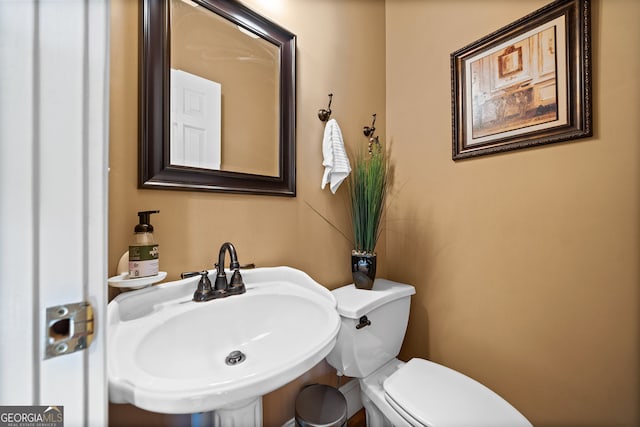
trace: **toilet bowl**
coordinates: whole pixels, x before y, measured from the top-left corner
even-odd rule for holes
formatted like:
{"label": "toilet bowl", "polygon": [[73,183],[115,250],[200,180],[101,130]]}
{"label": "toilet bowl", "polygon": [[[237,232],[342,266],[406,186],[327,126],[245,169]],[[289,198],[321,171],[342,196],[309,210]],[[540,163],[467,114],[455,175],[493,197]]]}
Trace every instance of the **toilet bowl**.
{"label": "toilet bowl", "polygon": [[411,295],[416,294],[413,286],[377,278],[372,290],[357,289],[354,285],[347,285],[332,291],[337,301],[337,309],[341,317],[341,326],[335,346],[326,359],[339,373],[359,379],[362,400],[367,416],[367,427],[400,426],[457,427],[531,427],[531,423],[508,402],[485,386],[459,372],[427,360],[415,358],[406,363],[396,359],[403,341],[408,321]]}

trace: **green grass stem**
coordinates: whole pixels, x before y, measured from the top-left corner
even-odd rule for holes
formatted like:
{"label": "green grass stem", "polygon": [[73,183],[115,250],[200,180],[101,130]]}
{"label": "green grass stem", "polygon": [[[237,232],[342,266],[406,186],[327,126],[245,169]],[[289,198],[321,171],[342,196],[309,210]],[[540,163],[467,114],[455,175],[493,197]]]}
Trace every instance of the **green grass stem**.
{"label": "green grass stem", "polygon": [[354,237],[354,251],[361,253],[373,253],[381,232],[381,226],[385,203],[385,199],[388,187],[388,177],[389,169],[386,154],[383,147],[378,143],[374,143],[370,152],[361,152],[356,156],[349,183],[349,187],[351,202],[351,215]]}

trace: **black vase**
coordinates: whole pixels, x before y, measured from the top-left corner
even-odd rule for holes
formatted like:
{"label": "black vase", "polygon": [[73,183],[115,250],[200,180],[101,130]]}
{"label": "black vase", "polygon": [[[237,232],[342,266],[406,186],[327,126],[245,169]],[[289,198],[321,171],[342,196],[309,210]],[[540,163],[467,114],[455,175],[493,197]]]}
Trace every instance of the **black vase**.
{"label": "black vase", "polygon": [[372,289],[376,273],[376,254],[352,254],[352,275],[356,288],[370,290]]}

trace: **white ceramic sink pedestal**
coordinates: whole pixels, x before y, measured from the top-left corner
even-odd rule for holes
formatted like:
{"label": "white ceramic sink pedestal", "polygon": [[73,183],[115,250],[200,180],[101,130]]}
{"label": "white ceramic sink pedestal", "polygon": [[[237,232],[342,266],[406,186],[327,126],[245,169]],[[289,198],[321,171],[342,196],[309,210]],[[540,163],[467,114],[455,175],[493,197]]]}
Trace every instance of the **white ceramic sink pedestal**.
{"label": "white ceramic sink pedestal", "polygon": [[[323,359],[333,348],[340,324],[333,295],[303,272],[287,267],[242,270],[247,293],[207,302],[191,301],[199,276],[122,294],[115,298],[108,306],[108,354],[109,398],[113,403],[128,403],[153,412],[180,414],[216,411],[211,415],[213,425],[262,425],[261,396],[282,386],[301,375]],[[247,357],[243,362],[230,366],[224,362],[229,353],[239,350]],[[215,270],[209,276],[215,278]]]}

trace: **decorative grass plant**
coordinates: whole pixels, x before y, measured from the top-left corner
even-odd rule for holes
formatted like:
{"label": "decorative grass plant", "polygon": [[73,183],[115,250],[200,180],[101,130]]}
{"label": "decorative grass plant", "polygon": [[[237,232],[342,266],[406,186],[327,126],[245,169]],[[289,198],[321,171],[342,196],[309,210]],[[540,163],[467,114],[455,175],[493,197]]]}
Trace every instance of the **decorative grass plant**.
{"label": "decorative grass plant", "polygon": [[351,204],[351,214],[354,242],[354,253],[359,255],[366,254],[373,255],[381,230],[381,223],[385,205],[385,200],[388,187],[389,168],[386,154],[384,148],[376,136],[370,142],[368,151],[360,151],[355,158],[349,182],[349,189]]}

